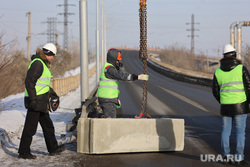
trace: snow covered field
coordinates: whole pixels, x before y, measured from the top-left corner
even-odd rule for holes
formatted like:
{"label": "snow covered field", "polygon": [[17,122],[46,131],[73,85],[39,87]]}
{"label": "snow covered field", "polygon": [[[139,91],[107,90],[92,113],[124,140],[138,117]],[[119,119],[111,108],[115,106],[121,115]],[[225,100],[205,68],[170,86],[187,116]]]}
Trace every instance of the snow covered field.
{"label": "snow covered field", "polygon": [[[76,158],[80,156],[76,151],[76,143],[70,141],[73,132],[67,132],[67,125],[72,123],[72,116],[75,115],[75,108],[79,108],[81,103],[80,96],[80,87],[73,92],[69,92],[66,96],[61,97],[60,102],[60,108],[55,112],[49,114],[54,124],[55,128],[55,134],[59,144],[67,144],[68,149],[60,155],[53,156],[49,156],[45,143],[42,130],[39,124],[38,127],[37,132],[33,138],[31,149],[31,153],[38,157],[34,160],[26,160],[18,158],[18,150],[21,136],[26,114],[26,110],[24,106],[24,93],[12,95],[2,100],[1,104],[4,109],[0,114],[0,142],[1,140],[0,149],[0,167],[17,167],[46,166],[76,166],[76,162],[80,160]],[[96,75],[93,75],[89,80],[89,92],[93,90],[95,86],[96,79]],[[79,69],[74,72],[78,73]]]}

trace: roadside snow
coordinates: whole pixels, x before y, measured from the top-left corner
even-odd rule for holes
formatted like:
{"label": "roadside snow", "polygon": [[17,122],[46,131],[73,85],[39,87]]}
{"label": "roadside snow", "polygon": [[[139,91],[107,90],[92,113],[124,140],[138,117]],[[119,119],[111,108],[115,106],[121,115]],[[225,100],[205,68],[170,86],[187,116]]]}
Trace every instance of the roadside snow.
{"label": "roadside snow", "polygon": [[[68,71],[64,74],[63,78],[66,77],[70,76],[74,76],[80,73],[80,67],[78,67],[70,71]],[[89,64],[89,70],[96,65],[94,64],[96,63],[93,63]]]}

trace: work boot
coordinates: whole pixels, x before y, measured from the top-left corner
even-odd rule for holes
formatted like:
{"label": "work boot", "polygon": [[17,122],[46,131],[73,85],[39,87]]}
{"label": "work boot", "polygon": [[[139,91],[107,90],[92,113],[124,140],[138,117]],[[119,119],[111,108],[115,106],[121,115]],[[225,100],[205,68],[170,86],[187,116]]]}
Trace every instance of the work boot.
{"label": "work boot", "polygon": [[32,153],[27,153],[29,154],[19,154],[19,157],[17,158],[28,159],[36,159],[36,156],[31,154]]}
{"label": "work boot", "polygon": [[229,162],[226,156],[224,157],[223,158],[224,161],[221,163],[224,165],[229,165],[227,164],[234,165],[235,165],[235,161],[231,161],[233,160],[229,159]]}
{"label": "work boot", "polygon": [[66,150],[67,148],[67,146],[65,145],[62,145],[58,146],[58,147],[54,152],[50,152],[49,155],[52,156],[53,156]]}

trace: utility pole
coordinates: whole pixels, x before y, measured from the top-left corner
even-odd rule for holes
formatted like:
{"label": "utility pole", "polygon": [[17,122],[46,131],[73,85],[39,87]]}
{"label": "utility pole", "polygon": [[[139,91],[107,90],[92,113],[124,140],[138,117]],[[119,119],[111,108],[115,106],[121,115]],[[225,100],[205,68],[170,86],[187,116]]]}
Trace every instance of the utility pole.
{"label": "utility pole", "polygon": [[28,35],[26,39],[27,41],[27,59],[30,60],[30,55],[31,41],[31,12],[29,12],[25,15],[27,16],[28,14]]}
{"label": "utility pole", "polygon": [[68,47],[68,23],[72,23],[68,21],[68,15],[74,15],[74,13],[68,13],[68,6],[76,6],[73,4],[68,4],[68,0],[64,0],[64,4],[60,4],[58,5],[59,7],[64,6],[64,13],[59,13],[59,15],[64,15],[64,36],[63,45],[64,49],[66,49],[67,51]]}
{"label": "utility pole", "polygon": [[191,35],[188,35],[188,37],[191,37],[191,54],[194,55],[195,49],[194,42],[195,44],[194,40],[194,37],[199,37],[199,36],[194,34],[195,31],[199,31],[199,29],[195,29],[195,26],[193,25],[198,24],[200,23],[195,23],[194,18],[194,14],[192,14],[191,19],[191,23],[186,23],[187,25],[191,24],[191,29],[187,29],[187,31],[191,31]]}

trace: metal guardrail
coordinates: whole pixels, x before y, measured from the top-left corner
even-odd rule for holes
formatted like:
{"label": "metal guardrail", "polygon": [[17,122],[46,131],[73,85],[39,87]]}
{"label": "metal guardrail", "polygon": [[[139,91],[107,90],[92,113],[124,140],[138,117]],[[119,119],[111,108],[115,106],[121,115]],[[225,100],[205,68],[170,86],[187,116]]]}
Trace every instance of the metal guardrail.
{"label": "metal guardrail", "polygon": [[149,59],[147,60],[148,64],[148,68],[149,67],[153,70],[159,73],[169,77],[176,80],[189,83],[196,84],[200,85],[205,86],[211,87],[212,85],[212,79],[196,77],[187,75],[180,73],[174,71],[168,68],[162,66],[154,62]]}

